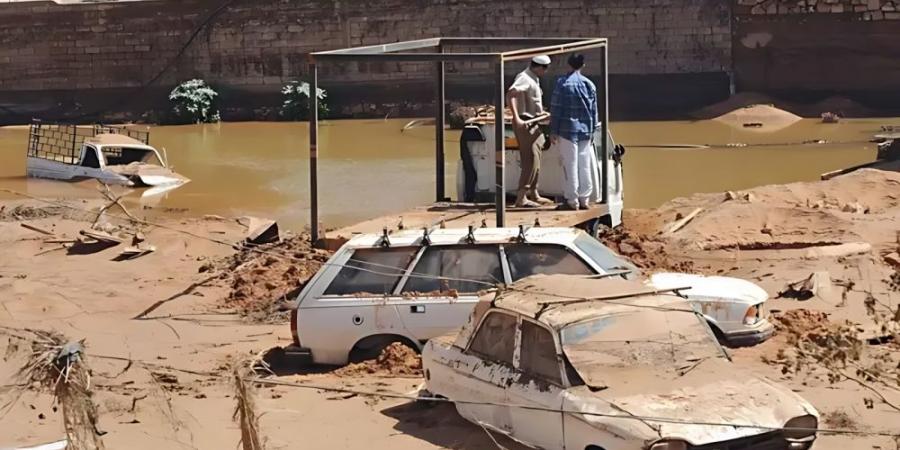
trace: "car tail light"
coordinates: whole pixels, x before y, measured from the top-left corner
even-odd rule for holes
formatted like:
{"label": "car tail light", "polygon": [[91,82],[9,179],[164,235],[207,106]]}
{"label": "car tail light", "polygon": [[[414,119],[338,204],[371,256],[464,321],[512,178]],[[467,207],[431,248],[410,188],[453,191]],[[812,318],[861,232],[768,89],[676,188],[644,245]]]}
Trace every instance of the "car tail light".
{"label": "car tail light", "polygon": [[291,309],[290,322],[290,327],[293,339],[293,343],[298,346],[300,346],[300,342],[298,332],[298,315],[299,307],[295,307]]}
{"label": "car tail light", "polygon": [[818,419],[812,415],[806,415],[793,418],[784,425],[784,436],[788,441],[807,440],[815,437],[818,425]]}
{"label": "car tail light", "polygon": [[682,441],[662,441],[654,444],[650,447],[650,450],[687,450],[688,446],[686,442]]}
{"label": "car tail light", "polygon": [[743,321],[744,325],[753,325],[757,323],[759,319],[760,314],[761,305],[754,305],[749,308],[746,312]]}

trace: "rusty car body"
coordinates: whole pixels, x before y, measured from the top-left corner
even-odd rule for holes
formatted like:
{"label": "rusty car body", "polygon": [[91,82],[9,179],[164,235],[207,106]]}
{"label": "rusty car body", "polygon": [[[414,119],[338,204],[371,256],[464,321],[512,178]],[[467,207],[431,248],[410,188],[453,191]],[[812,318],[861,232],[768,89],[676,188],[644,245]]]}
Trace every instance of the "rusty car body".
{"label": "rusty car body", "polygon": [[809,449],[817,436],[818,412],[793,391],[734,367],[695,305],[673,292],[618,278],[599,279],[556,275],[528,277],[509,289],[480,302],[459,334],[430,340],[423,352],[427,395],[449,398],[464,418],[535,448],[576,450]]}

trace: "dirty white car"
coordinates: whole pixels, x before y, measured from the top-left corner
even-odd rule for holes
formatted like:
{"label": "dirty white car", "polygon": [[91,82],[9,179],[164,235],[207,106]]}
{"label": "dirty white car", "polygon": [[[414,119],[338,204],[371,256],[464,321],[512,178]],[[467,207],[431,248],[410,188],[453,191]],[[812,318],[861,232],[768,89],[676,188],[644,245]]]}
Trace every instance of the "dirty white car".
{"label": "dirty white car", "polygon": [[525,279],[497,297],[479,304],[458,335],[431,339],[423,351],[427,396],[443,396],[454,402],[459,413],[468,420],[501,433],[530,446],[543,449],[594,450],[782,449],[801,450],[810,448],[816,437],[819,414],[809,403],[789,389],[734,367],[690,302],[672,293],[663,293],[633,281],[562,276],[538,276]]}
{"label": "dirty white car", "polygon": [[[299,294],[291,320],[294,344],[286,349],[290,356],[302,362],[337,365],[377,356],[381,349],[393,342],[402,342],[418,350],[429,339],[457,329],[465,322],[480,292],[500,284],[507,285],[533,274],[556,274],[639,278],[638,268],[578,228],[524,228],[438,229],[428,233],[412,229],[388,235],[370,234],[358,235],[341,247]],[[706,318],[726,341],[759,342],[771,335],[773,328],[764,316],[763,305],[767,298],[766,293],[751,283],[733,278],[712,278],[681,274],[657,274],[646,282],[666,288],[678,287],[701,308]]]}
{"label": "dirty white car", "polygon": [[26,170],[29,177],[44,178],[69,181],[92,178],[111,185],[139,186],[152,186],[155,194],[187,183],[190,179],[173,172],[157,150],[149,144],[149,131],[143,131],[121,126],[82,126],[44,123],[36,120],[30,128],[26,164]]}

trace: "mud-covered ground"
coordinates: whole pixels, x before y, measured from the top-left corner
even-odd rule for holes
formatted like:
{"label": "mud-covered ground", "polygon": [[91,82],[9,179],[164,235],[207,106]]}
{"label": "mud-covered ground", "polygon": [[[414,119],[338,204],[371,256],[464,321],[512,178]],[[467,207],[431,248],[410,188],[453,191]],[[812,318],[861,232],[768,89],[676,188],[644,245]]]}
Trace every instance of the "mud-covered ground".
{"label": "mud-covered ground", "polygon": [[[89,229],[102,202],[98,201],[66,201],[64,207],[31,201],[4,201],[0,207],[0,348],[5,357],[0,365],[0,381],[8,387],[0,402],[0,447],[56,441],[64,435],[60,413],[48,395],[15,387],[15,372],[27,359],[26,328],[57,331],[74,340],[84,339],[103,438],[108,448],[235,448],[241,433],[232,418],[235,401],[230,369],[233,363],[291,343],[284,306],[328,257],[328,253],[310,248],[303,235],[285,234],[285,242],[249,249],[238,245],[248,230],[235,218],[190,218],[190,213],[139,226],[107,215],[96,226],[126,242],[96,251],[73,251],[64,244]],[[674,200],[655,210],[629,210],[625,228],[603,236],[616,250],[634,259],[645,271],[677,270],[742,277],[760,284],[772,297],[767,306],[779,330],[768,343],[731,351],[735,365],[785,384],[812,402],[824,414],[823,426],[878,432],[899,432],[900,412],[889,405],[899,405],[897,319],[898,299],[897,232],[900,227],[900,173],[866,170],[825,182],[762,187],[741,192],[705,194]],[[414,395],[422,381],[418,358],[403,348],[393,348],[378,360],[340,369],[316,368],[273,376],[279,382],[308,384],[314,388],[258,385],[256,394],[261,430],[269,448],[425,449],[438,448],[482,450],[498,448],[481,428],[463,421],[450,405],[426,406],[406,401],[323,391],[326,386]],[[815,449],[896,448],[892,437],[821,435]],[[139,233],[156,251],[136,259],[119,260],[119,252]],[[791,284],[815,274],[818,283],[811,295],[777,297]],[[693,219],[674,231],[670,225],[693,214]],[[505,439],[496,437],[505,448],[521,448]],[[53,236],[23,227],[23,223],[44,230]]]}

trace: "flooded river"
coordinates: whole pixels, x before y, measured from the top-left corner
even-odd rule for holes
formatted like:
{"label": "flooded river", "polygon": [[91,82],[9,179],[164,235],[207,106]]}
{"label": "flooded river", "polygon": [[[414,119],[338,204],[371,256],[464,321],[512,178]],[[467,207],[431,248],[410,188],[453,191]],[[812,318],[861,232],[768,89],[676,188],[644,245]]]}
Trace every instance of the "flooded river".
{"label": "flooded river", "polygon": [[[753,129],[743,129],[712,121],[646,122],[613,123],[611,127],[616,140],[629,148],[625,158],[625,191],[627,207],[654,207],[670,199],[694,193],[734,190],[765,184],[817,179],[821,173],[873,160],[876,145],[866,142],[884,125],[900,126],[900,118],[845,120],[838,124],[823,124],[809,118],[780,131],[766,133]],[[213,125],[152,127],[150,144],[165,149],[175,170],[194,181],[167,194],[155,208],[186,208],[197,214],[241,215],[246,214],[274,217],[290,227],[300,227],[309,221],[308,141],[306,123],[226,123]],[[321,127],[320,162],[320,201],[324,226],[333,227],[405,209],[434,200],[433,127],[421,127],[400,132],[407,119],[390,120],[346,120],[325,122]],[[68,183],[24,178],[27,128],[1,128],[0,133],[0,187],[46,197],[71,197],[92,196],[97,182]],[[447,132],[447,193],[454,197],[459,132]],[[712,148],[665,148],[636,146],[704,143]],[[798,143],[815,139],[850,144],[802,145]],[[727,144],[752,144],[744,148]]]}

